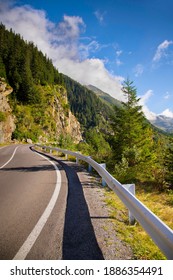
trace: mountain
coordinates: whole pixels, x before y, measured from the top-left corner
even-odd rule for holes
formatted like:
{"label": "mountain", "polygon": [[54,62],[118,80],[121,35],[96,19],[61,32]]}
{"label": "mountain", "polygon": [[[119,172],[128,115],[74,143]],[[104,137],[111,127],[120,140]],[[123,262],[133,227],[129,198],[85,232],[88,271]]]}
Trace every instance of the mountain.
{"label": "mountain", "polygon": [[154,118],[156,119],[150,120],[149,120],[153,125],[162,130],[165,132],[169,133],[173,133],[173,118],[167,117],[163,115],[159,115]]}
{"label": "mountain", "polygon": [[80,123],[83,129],[85,130],[92,127],[101,127],[104,131],[104,127],[107,126],[107,122],[109,118],[110,114],[110,105],[103,103],[100,99],[93,91],[89,89],[65,75],[62,74],[64,84],[67,90],[67,94],[71,110],[76,117]]}
{"label": "mountain", "polygon": [[7,84],[3,81],[5,80],[0,78],[0,143],[8,142],[11,140],[11,136],[13,132],[15,129],[15,120],[13,115],[12,114],[12,110],[10,106],[8,101],[8,97],[12,92],[13,91],[11,87],[7,86]]}
{"label": "mountain", "polygon": [[110,105],[108,106],[112,105],[110,106],[114,105],[120,107],[118,106],[122,106],[122,103],[118,100],[112,97],[107,93],[106,93],[98,88],[92,85],[88,85],[87,88],[94,92],[101,100],[105,102],[105,104]]}
{"label": "mountain", "polygon": [[[15,129],[12,133],[12,138],[20,140],[30,138],[34,141],[56,141],[63,135],[70,135],[76,142],[81,140],[81,133],[92,127],[96,127],[106,132],[108,128],[108,122],[110,111],[110,107],[104,103],[90,90],[58,71],[53,65],[51,60],[45,55],[31,42],[24,41],[19,34],[15,34],[12,30],[8,31],[4,25],[0,24],[0,77],[4,79],[6,84],[13,89],[9,97],[9,101],[11,113],[14,117],[15,121]],[[0,118],[1,128],[4,124],[5,113],[0,108]]]}
{"label": "mountain", "polygon": [[[152,119],[148,119],[148,120],[152,125],[160,130],[165,132],[168,133],[173,133],[173,118],[167,117],[163,115],[159,115]],[[110,106],[111,105],[122,106],[122,103],[118,100],[112,97],[107,93],[104,92],[96,87],[92,85],[88,85],[87,88],[91,90],[106,104]]]}

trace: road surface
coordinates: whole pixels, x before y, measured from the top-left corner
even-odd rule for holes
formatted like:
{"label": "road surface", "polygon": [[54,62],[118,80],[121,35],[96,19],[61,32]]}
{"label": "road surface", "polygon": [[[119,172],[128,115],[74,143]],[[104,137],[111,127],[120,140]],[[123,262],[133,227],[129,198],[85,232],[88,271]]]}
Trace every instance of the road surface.
{"label": "road surface", "polygon": [[0,149],[0,259],[41,259],[103,259],[103,255],[98,246],[92,226],[88,209],[83,193],[81,185],[76,173],[69,166],[54,158],[37,153],[30,145],[10,145]]}
{"label": "road surface", "polygon": [[[36,259],[57,259],[61,257],[61,248],[66,196],[67,190],[67,183],[64,181],[67,177],[60,175],[61,170],[56,169],[55,164],[49,160],[32,151],[29,145],[12,145],[0,149],[0,236],[0,259],[11,259],[15,258],[23,259],[27,258]],[[25,242],[25,246],[22,252],[19,251]],[[30,239],[26,242],[30,234]]]}

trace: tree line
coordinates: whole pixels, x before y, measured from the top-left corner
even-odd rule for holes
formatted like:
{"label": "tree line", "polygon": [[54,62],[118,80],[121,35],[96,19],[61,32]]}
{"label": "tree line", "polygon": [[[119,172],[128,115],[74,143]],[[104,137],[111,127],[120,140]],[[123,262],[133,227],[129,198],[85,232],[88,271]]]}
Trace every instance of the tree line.
{"label": "tree line", "polygon": [[[78,149],[87,154],[91,155],[98,161],[106,161],[109,169],[115,177],[123,183],[139,182],[142,184],[150,184],[160,190],[173,189],[173,143],[172,138],[157,131],[146,119],[143,113],[137,97],[137,91],[132,82],[127,79],[123,85],[123,91],[127,101],[120,106],[108,106],[104,103],[90,90],[64,75],[60,73],[53,65],[51,60],[45,55],[31,42],[27,42],[22,39],[20,35],[16,34],[11,30],[6,30],[5,26],[0,24],[0,77],[4,77],[13,89],[12,99],[15,113],[20,115],[20,121],[22,125],[18,124],[15,136],[20,138],[22,134],[22,129],[27,130],[27,126],[31,125],[30,119],[32,115],[33,126],[38,123],[41,131],[41,127],[50,127],[49,132],[56,129],[48,118],[45,118],[44,113],[49,100],[48,85],[51,85],[51,99],[53,95],[53,86],[58,84],[66,89],[70,108],[80,122],[83,132],[84,141],[78,144]],[[33,137],[36,141],[39,136],[39,130],[35,128]],[[28,109],[28,124],[24,123],[26,119],[25,115]],[[67,146],[68,141],[63,141]],[[35,112],[35,118],[31,113]]]}
{"label": "tree line", "polygon": [[59,72],[53,65],[51,60],[38,49],[33,42],[28,42],[24,41],[19,34],[15,34],[12,30],[8,31],[2,23],[0,26],[0,77],[4,77],[6,79],[13,89],[12,98],[23,104],[40,104],[42,96],[36,85],[52,85],[59,84],[65,87],[67,91],[68,99],[71,111],[72,111],[79,121],[84,129],[92,126],[93,127],[97,125],[100,121],[100,114],[103,114],[105,119],[110,109],[106,106],[89,90],[75,81]]}

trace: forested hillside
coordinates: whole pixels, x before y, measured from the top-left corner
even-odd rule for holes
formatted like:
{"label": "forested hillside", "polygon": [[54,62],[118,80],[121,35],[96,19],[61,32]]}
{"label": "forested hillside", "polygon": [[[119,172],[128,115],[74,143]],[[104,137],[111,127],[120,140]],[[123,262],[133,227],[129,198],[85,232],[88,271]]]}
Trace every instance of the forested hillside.
{"label": "forested hillside", "polygon": [[[62,74],[53,66],[52,61],[41,52],[37,48],[32,42],[25,42],[19,35],[9,31],[1,23],[0,28],[0,77],[5,79],[5,88],[8,84],[14,89],[9,98],[13,116],[14,114],[16,128],[13,133],[12,137],[20,141],[24,139],[30,138],[34,141],[53,142],[57,145],[67,148],[72,148],[74,140],[79,143],[75,148],[83,153],[91,156],[99,162],[106,161],[108,170],[120,181],[129,183],[133,182],[143,186],[152,186],[160,191],[173,188],[173,146],[172,139],[164,135],[153,129],[144,116],[138,102],[137,94],[137,90],[131,81],[128,80],[124,82],[123,87],[127,102],[119,106],[111,107],[99,98],[90,90],[68,77]],[[0,123],[4,122],[5,118],[4,112],[0,112]],[[80,131],[80,126],[82,129],[84,142],[79,141],[82,139]],[[74,118],[73,113],[78,120]]]}
{"label": "forested hillside", "polygon": [[58,84],[64,87],[67,91],[68,100],[70,108],[81,124],[84,130],[87,128],[96,126],[102,121],[102,127],[109,114],[109,108],[105,105],[89,90],[70,78],[58,72],[58,70],[53,66],[52,61],[48,58],[40,51],[37,48],[32,42],[25,42],[18,34],[14,34],[12,30],[10,31],[6,30],[4,25],[0,24],[0,77],[6,78],[13,90],[12,99],[24,104],[39,104],[43,100],[42,92],[39,90],[38,85],[44,86],[49,84],[50,85]]}
{"label": "forested hillside", "polygon": [[93,92],[65,75],[63,75],[64,83],[67,90],[69,103],[70,103],[70,107],[72,111],[78,119],[82,125],[86,128],[95,127],[99,125],[101,122],[102,128],[105,127],[105,123],[108,119],[110,115],[110,107],[102,102]]}

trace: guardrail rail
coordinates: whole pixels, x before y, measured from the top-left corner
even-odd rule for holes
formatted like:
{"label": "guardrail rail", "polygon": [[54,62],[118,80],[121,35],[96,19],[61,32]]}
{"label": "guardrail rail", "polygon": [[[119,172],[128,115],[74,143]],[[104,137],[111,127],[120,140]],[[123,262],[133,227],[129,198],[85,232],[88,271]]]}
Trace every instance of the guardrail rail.
{"label": "guardrail rail", "polygon": [[82,154],[63,149],[35,144],[39,147],[46,150],[47,149],[51,151],[54,150],[58,152],[61,152],[66,155],[70,155],[76,157],[77,160],[81,160],[87,163],[94,168],[106,183],[110,189],[112,189],[121,200],[135,218],[141,225],[144,229],[150,236],[154,242],[168,259],[173,260],[173,230],[171,229],[159,218],[148,208],[141,202],[127,189],[118,181],[103,167],[95,161],[89,156],[83,156]]}

